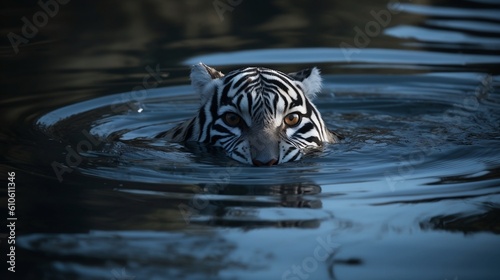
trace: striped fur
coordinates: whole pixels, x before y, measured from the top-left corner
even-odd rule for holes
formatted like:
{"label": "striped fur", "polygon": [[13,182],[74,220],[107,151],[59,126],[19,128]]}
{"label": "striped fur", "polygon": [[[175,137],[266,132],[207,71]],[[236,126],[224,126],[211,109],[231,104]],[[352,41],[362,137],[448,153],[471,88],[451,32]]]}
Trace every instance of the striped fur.
{"label": "striped fur", "polygon": [[[194,88],[200,93],[202,102],[201,107],[194,117],[159,135],[175,142],[193,141],[209,143],[215,146],[223,147],[228,156],[240,162],[257,165],[270,165],[297,160],[311,148],[319,148],[325,143],[333,143],[338,142],[338,137],[327,129],[317,109],[310,101],[321,88],[321,77],[317,68],[308,69],[295,73],[285,74],[279,71],[263,68],[250,67],[230,72],[226,75],[201,63],[194,66],[191,73],[191,78]],[[283,120],[290,114],[299,114],[292,116],[300,120],[298,124],[290,126]],[[223,119],[229,112],[234,120],[240,119],[238,125],[233,126]]]}

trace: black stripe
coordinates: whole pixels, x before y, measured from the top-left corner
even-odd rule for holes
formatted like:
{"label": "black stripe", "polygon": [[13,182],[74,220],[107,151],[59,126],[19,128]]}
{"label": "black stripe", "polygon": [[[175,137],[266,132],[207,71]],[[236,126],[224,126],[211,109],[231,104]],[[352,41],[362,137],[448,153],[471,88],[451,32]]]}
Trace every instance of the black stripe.
{"label": "black stripe", "polygon": [[227,105],[232,104],[232,101],[229,97],[228,99],[228,94],[231,88],[232,82],[224,86],[224,87],[222,91],[221,98],[221,105]]}
{"label": "black stripe", "polygon": [[248,114],[251,115],[252,115],[253,99],[251,95],[252,94],[247,94],[246,97],[247,95],[248,109]]}
{"label": "black stripe", "polygon": [[288,161],[294,161],[300,156],[300,152],[298,152]]}
{"label": "black stripe", "polygon": [[189,141],[192,135],[194,126],[194,120],[196,119],[193,119],[189,124],[185,133],[184,138],[185,141]]}
{"label": "black stripe", "polygon": [[[269,84],[267,85],[266,85],[262,92],[269,95],[269,94],[273,94],[275,93],[280,94],[281,92],[281,88],[274,85]],[[286,94],[288,93],[287,91]]]}
{"label": "black stripe", "polygon": [[314,112],[317,118],[318,118],[319,120],[317,111],[310,102],[306,101],[308,102],[305,102],[307,114],[309,118],[313,112]]}
{"label": "black stripe", "polygon": [[[208,123],[207,130],[207,134],[206,132],[205,137],[202,141],[204,143],[205,143],[209,142],[211,134],[212,126],[211,122],[209,125]],[[201,136],[201,132],[200,130],[200,134]],[[202,129],[201,127],[200,129]]]}
{"label": "black stripe", "polygon": [[272,71],[274,72],[265,72],[267,75],[277,77],[279,78],[279,80],[286,84],[291,88],[295,89],[297,87],[291,83],[290,78],[290,77],[284,74],[278,73],[280,72],[276,72]]}
{"label": "black stripe", "polygon": [[233,89],[238,88],[241,84],[249,79],[250,79],[250,75],[246,76],[243,76],[238,79],[233,85]]}
{"label": "black stripe", "polygon": [[241,113],[242,109],[241,106],[242,100],[245,96],[243,95],[239,95],[236,99],[236,106]]}
{"label": "black stripe", "polygon": [[226,135],[222,135],[218,134],[211,136],[210,141],[210,143],[214,144],[219,140],[223,138],[231,136],[232,134],[230,131],[223,126],[219,124],[214,124],[211,129],[215,130],[221,133],[228,134]]}
{"label": "black stripe", "polygon": [[213,129],[218,131],[222,133],[228,134],[232,134],[231,131],[230,131],[225,127],[219,124],[215,124],[214,126],[213,124]]}
{"label": "black stripe", "polygon": [[[231,145],[227,145],[227,143],[231,142],[231,140],[233,145],[235,141],[233,141],[232,137],[229,136],[225,138],[229,138],[228,139],[224,141],[220,141],[220,144],[227,150],[231,150]],[[224,138],[222,137],[218,138],[220,139]]]}
{"label": "black stripe", "polygon": [[276,104],[268,104],[268,102],[264,102],[264,105],[269,112],[275,111],[275,107],[277,106],[273,106]]}
{"label": "black stripe", "polygon": [[175,139],[177,135],[178,136],[182,131],[182,127],[177,127],[172,137],[172,139]]}
{"label": "black stripe", "polygon": [[[297,95],[297,99],[292,101],[290,104],[290,107],[303,106],[304,100],[303,102],[302,93],[297,92],[296,90]],[[307,108],[308,113],[309,112],[309,108]]]}
{"label": "black stripe", "polygon": [[210,143],[213,144],[214,144],[219,140],[222,138],[223,138],[227,136],[217,135],[213,135],[210,139]]}
{"label": "black stripe", "polygon": [[284,156],[284,158],[286,157],[297,148],[293,147],[295,146],[290,146],[284,154],[283,158]]}
{"label": "black stripe", "polygon": [[306,146],[310,146],[310,143],[309,143],[305,140],[306,139],[300,136],[296,135],[294,137],[294,142],[295,146],[306,147]]}
{"label": "black stripe", "polygon": [[243,159],[247,158],[241,153],[237,150],[235,150],[234,149],[233,154],[235,154]]}
{"label": "black stripe", "polygon": [[225,79],[231,80],[232,79],[236,76],[243,73],[249,73],[253,72],[256,73],[256,68],[254,67],[247,67],[249,68],[240,69],[229,72],[224,78]]}
{"label": "black stripe", "polygon": [[[297,99],[291,99],[293,100],[291,104],[290,103],[290,107],[301,106],[303,103],[303,93],[302,89],[298,89],[296,85],[292,84],[289,80],[289,78],[281,74],[275,73],[270,72],[269,75],[274,76],[280,78],[279,82],[278,81],[269,79],[263,78],[267,83],[271,84],[276,85],[281,89],[287,93],[288,93],[290,89],[297,95]],[[288,85],[288,87],[287,88],[284,84]],[[288,97],[291,98],[290,94]]]}
{"label": "black stripe", "polygon": [[282,99],[284,102],[284,110],[290,110],[288,100],[286,97],[282,97]]}
{"label": "black stripe", "polygon": [[224,78],[224,84],[227,84],[233,81],[231,80],[236,76],[240,74],[240,73],[242,73],[237,70],[233,71],[227,74]]}
{"label": "black stripe", "polygon": [[285,92],[288,93],[289,89],[283,82],[285,82],[286,81],[270,79],[263,77],[262,76],[262,80],[267,84],[270,86],[272,85],[276,86]]}
{"label": "black stripe", "polygon": [[238,139],[234,141],[227,146],[226,145],[228,151],[229,150],[234,150],[236,146],[238,146],[242,144],[243,142],[243,140],[239,139]]}
{"label": "black stripe", "polygon": [[233,94],[233,96],[235,96],[241,94],[242,92],[247,93],[252,89],[255,87],[255,82],[249,83],[250,82],[245,82],[243,85],[236,89],[237,88],[234,88],[235,90]]}
{"label": "black stripe", "polygon": [[320,139],[318,137],[314,136],[310,136],[310,137],[303,139],[310,143],[314,142],[315,144],[316,142],[317,146],[322,146],[322,141],[320,141]]}
{"label": "black stripe", "polygon": [[312,119],[313,114],[314,116],[318,121],[318,123],[313,122],[314,125],[316,130],[317,130],[322,134],[325,129],[325,126],[322,119],[319,114],[319,113],[316,109],[310,102],[306,102],[306,106],[307,110],[306,115],[309,119]]}
{"label": "black stripe", "polygon": [[216,86],[215,90],[214,94],[213,94],[210,106],[210,112],[212,116],[212,124],[218,116],[218,109],[219,107],[217,103],[218,103],[217,96],[217,88]]}
{"label": "black stripe", "polygon": [[304,125],[298,130],[297,129],[296,134],[298,133],[299,134],[304,134],[308,132],[309,131],[314,129],[314,125],[310,122]]}

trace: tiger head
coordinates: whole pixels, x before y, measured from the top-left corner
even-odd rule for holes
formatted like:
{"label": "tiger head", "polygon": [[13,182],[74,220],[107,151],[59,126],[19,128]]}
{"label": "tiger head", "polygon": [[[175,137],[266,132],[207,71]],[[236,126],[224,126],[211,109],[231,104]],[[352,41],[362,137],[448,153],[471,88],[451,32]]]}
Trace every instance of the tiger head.
{"label": "tiger head", "polygon": [[324,142],[331,143],[338,142],[338,137],[327,129],[317,109],[310,101],[321,88],[321,77],[318,68],[307,69],[294,73],[287,74],[271,69],[251,67],[233,71],[226,75],[204,64],[193,65],[191,76],[192,84],[201,97],[201,107],[195,117],[160,135],[176,142],[189,141],[203,142],[223,148],[229,157],[237,161],[258,166],[268,166],[300,159],[308,151],[322,146]]}

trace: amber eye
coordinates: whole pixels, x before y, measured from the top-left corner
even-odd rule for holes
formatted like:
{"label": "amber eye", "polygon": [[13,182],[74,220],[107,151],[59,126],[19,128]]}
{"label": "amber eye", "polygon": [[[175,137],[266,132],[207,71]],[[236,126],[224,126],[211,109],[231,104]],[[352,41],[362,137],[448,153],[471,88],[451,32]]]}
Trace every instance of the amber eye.
{"label": "amber eye", "polygon": [[295,113],[292,113],[288,115],[284,118],[284,121],[287,126],[291,127],[295,126],[299,124],[301,120],[301,116],[299,114]]}
{"label": "amber eye", "polygon": [[234,113],[229,112],[229,113],[224,114],[223,119],[224,121],[228,126],[235,127],[239,125],[241,120],[241,117]]}

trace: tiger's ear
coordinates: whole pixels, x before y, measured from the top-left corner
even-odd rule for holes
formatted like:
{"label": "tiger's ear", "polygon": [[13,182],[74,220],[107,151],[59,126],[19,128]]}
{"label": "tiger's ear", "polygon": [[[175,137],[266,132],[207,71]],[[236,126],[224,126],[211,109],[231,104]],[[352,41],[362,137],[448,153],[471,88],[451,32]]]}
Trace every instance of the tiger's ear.
{"label": "tiger's ear", "polygon": [[290,73],[288,75],[297,81],[301,83],[305,94],[310,100],[316,97],[316,93],[320,91],[322,86],[322,79],[318,68],[315,67],[311,69],[305,69],[298,72]]}
{"label": "tiger's ear", "polygon": [[225,75],[219,71],[200,62],[200,63],[192,66],[190,77],[192,86],[193,86],[198,94],[200,94],[202,103],[203,104],[210,98],[213,93],[213,88],[215,84],[214,80],[217,80]]}

